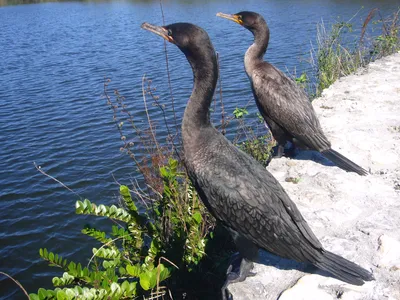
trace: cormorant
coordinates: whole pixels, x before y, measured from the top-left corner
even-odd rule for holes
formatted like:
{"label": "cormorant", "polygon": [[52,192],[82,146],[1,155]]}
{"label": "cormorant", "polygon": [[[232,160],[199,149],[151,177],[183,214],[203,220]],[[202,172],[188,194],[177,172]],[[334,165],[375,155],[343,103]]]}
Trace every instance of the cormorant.
{"label": "cormorant", "polygon": [[318,151],[338,166],[344,170],[356,173],[360,175],[368,175],[367,171],[339,153],[331,148],[331,144],[325,135],[321,127],[312,105],[304,91],[298,87],[296,83],[290,79],[282,72],[267,62],[263,61],[263,57],[268,47],[270,32],[266,22],[262,16],[254,12],[244,11],[231,15],[218,12],[217,16],[231,20],[241,25],[253,33],[254,37],[254,43],[247,49],[244,59],[245,70],[250,80],[255,100],[259,110],[278,145],[278,157],[282,156],[284,147],[287,141],[302,148],[306,148]]}
{"label": "cormorant", "polygon": [[213,216],[229,230],[241,256],[240,272],[228,272],[227,280],[222,290],[225,300],[228,283],[242,281],[249,275],[260,248],[285,258],[293,259],[299,262],[307,262],[329,272],[345,282],[361,286],[365,280],[373,280],[373,274],[351,262],[324,249],[296,207],[277,180],[257,161],[236,147],[214,128],[210,121],[209,110],[218,78],[218,70],[215,50],[206,32],[198,26],[188,23],[177,23],[165,26],[159,26],[143,23],[142,28],[151,31],[177,46],[185,55],[193,70],[194,86],[183,116],[182,127],[182,135],[184,151],[184,163],[190,178],[203,202]]}

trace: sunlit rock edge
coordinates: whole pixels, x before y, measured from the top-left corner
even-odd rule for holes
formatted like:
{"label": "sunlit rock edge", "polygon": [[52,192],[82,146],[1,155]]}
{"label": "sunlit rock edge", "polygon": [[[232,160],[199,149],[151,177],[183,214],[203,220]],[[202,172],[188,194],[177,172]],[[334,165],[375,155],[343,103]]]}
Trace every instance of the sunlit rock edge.
{"label": "sunlit rock edge", "polygon": [[[247,278],[244,282],[232,284],[230,290],[235,300],[276,299],[284,300],[379,299],[400,299],[400,52],[374,62],[350,76],[342,78],[325,91],[313,104],[325,132],[332,144],[333,148],[371,172],[370,175],[362,177],[354,173],[348,173],[336,167],[332,166],[317,153],[305,151],[299,154],[298,159],[281,158],[272,161],[268,169],[279,181],[297,206],[325,248],[350,260],[373,272],[376,280],[360,286],[353,286],[333,278],[311,266],[297,263],[271,256],[265,252],[261,252],[261,264],[255,264],[256,276]],[[310,157],[325,164],[302,159]],[[294,183],[286,179],[291,177],[297,179]]]}

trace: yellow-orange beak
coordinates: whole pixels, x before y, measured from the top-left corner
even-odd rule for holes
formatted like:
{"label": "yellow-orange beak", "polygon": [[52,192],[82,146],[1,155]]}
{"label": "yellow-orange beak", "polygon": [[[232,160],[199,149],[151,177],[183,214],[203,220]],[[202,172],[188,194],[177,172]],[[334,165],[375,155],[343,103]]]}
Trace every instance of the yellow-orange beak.
{"label": "yellow-orange beak", "polygon": [[219,12],[219,13],[216,14],[216,16],[224,18],[235,22],[239,24],[239,25],[243,25],[243,22],[239,16],[234,14],[227,14]]}
{"label": "yellow-orange beak", "polygon": [[145,22],[141,25],[141,29],[142,28],[149,31],[154,33],[162,37],[169,42],[174,43],[174,41],[172,37],[168,35],[168,30],[166,29],[162,26],[158,26],[154,25]]}

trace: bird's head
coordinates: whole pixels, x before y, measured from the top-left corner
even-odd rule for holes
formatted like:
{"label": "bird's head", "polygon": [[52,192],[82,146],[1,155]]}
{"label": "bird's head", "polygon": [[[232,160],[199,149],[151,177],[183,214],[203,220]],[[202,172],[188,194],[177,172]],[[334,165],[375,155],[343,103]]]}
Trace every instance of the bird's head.
{"label": "bird's head", "polygon": [[263,25],[265,26],[265,21],[262,16],[257,13],[248,11],[243,11],[238,13],[234,14],[217,13],[217,16],[220,17],[233,21],[244,27],[249,30],[252,31],[256,29],[260,26]]}
{"label": "bird's head", "polygon": [[202,52],[201,50],[207,46],[211,46],[211,43],[207,33],[201,28],[195,25],[188,23],[176,23],[164,26],[157,26],[147,23],[143,23],[141,27],[146,30],[150,31],[162,37],[169,42],[174,44],[189,58],[198,56]]}

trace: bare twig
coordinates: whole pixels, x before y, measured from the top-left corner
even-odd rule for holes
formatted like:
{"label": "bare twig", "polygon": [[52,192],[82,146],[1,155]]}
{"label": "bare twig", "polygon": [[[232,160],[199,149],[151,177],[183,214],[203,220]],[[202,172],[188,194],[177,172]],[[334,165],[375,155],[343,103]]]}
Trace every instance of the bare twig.
{"label": "bare twig", "polygon": [[368,24],[375,15],[375,14],[378,9],[379,8],[375,8],[371,10],[368,15],[364,21],[362,28],[362,31],[360,37],[360,41],[358,42],[362,43],[366,30],[366,28]]}
{"label": "bare twig", "polygon": [[178,133],[176,131],[175,135],[172,135],[169,127],[169,123],[168,123],[164,107],[166,107],[160,103],[159,102],[159,97],[155,95],[154,96],[153,90],[151,87],[151,81],[149,80],[147,80],[148,85],[147,89],[147,93],[151,96],[155,104],[162,112],[165,126],[166,124],[167,133],[168,131],[168,136],[172,144],[173,149],[178,158],[180,158],[180,155],[178,150],[175,145],[174,141],[175,137]]}
{"label": "bare twig", "polygon": [[[166,294],[166,292],[164,291],[157,291],[155,292],[151,292],[150,297],[146,298],[143,299],[147,300],[153,300],[158,299]],[[165,287],[161,287],[165,289],[167,288]]]}
{"label": "bare twig", "polygon": [[113,178],[115,183],[119,186],[123,185],[122,184],[118,182],[118,181],[115,177],[113,172],[112,174],[111,174]]}
{"label": "bare twig", "polygon": [[[174,98],[172,88],[171,79],[170,75],[169,64],[167,48],[167,43],[164,39],[164,50],[166,62],[166,66],[168,79],[168,83],[171,99],[172,109],[174,116],[175,128],[176,134],[174,137],[178,135],[178,126],[176,114],[174,104]],[[160,8],[162,16],[162,20],[164,26],[165,25],[165,21],[163,9],[162,0],[160,0]]]}
{"label": "bare twig", "polygon": [[0,275],[1,274],[9,278],[17,284],[21,289],[27,297],[29,300],[30,298],[27,292],[21,284],[15,279],[9,275],[5,273],[0,271]]}
{"label": "bare twig", "polygon": [[218,78],[219,90],[219,94],[221,106],[221,132],[224,136],[226,133],[225,114],[224,107],[224,106],[222,94],[222,82],[221,78],[220,65],[219,54],[217,51],[217,59],[218,67],[219,73],[218,71],[219,76]]}
{"label": "bare twig", "polygon": [[133,117],[130,113],[126,106],[123,102],[124,100],[122,96],[121,98],[117,90],[113,91],[117,97],[117,105],[113,104],[111,98],[108,94],[107,89],[110,79],[105,78],[104,87],[104,95],[111,110],[113,110],[113,120],[120,134],[121,139],[125,146],[121,149],[126,149],[129,155],[135,163],[140,170],[140,164],[137,160],[135,154],[130,150],[131,142],[127,142],[124,134],[122,130],[122,124],[118,122],[119,120],[117,116],[118,108],[118,104],[121,108],[121,111],[128,115],[128,119],[132,127],[135,131],[141,142],[143,143],[145,138],[142,135],[140,130],[136,126],[134,122]]}
{"label": "bare twig", "polygon": [[[130,191],[140,198],[140,199],[146,207],[148,209],[149,207],[147,203],[148,202],[152,203],[153,201],[154,203],[154,199],[151,198],[149,194],[144,192],[143,189],[141,189],[136,179],[135,178],[135,182],[132,182],[133,189],[131,190],[130,188],[129,191]],[[155,193],[160,197],[161,194],[149,185],[146,185],[146,187]]]}
{"label": "bare twig", "polygon": [[146,79],[146,75],[143,75],[142,80],[142,90],[143,98],[145,109],[146,114],[150,130],[151,136],[152,134],[153,141],[156,146],[158,152],[160,153],[160,150],[157,139],[156,140],[155,134],[149,114],[147,106],[146,93],[145,86],[144,88],[144,83]]}
{"label": "bare twig", "polygon": [[[162,256],[159,258],[158,265],[160,265],[161,264],[161,260],[165,260],[166,261],[176,268],[177,269],[179,270],[179,267],[171,261],[166,258]],[[158,268],[157,277],[157,292],[159,288],[160,276],[160,268]]]}
{"label": "bare twig", "polygon": [[48,174],[42,170],[41,166],[39,166],[35,163],[37,162],[33,162],[34,165],[37,170],[44,175],[55,181],[71,192],[78,196],[81,200],[83,198],[77,193],[71,189],[63,183],[54,177]]}

